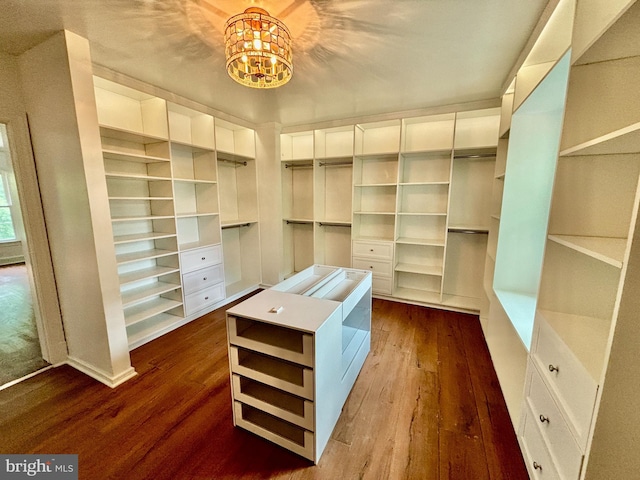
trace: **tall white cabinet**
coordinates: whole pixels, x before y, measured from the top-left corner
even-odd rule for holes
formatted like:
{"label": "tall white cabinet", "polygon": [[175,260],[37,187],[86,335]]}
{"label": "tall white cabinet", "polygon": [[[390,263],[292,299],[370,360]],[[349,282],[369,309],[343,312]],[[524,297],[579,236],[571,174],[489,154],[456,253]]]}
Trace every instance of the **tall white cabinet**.
{"label": "tall white cabinet", "polygon": [[95,76],[94,84],[122,302],[130,348],[134,348],[211,310],[225,300],[257,288],[260,282],[259,242],[257,226],[257,180],[255,172],[255,143],[253,130],[216,119],[210,115]]}

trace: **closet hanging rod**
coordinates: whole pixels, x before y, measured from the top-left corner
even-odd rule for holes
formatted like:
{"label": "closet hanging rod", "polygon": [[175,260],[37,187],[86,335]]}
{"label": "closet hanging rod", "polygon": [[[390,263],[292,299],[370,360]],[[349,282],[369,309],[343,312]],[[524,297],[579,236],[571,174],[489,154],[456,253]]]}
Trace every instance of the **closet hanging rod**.
{"label": "closet hanging rod", "polygon": [[225,225],[221,226],[221,230],[235,228],[248,227],[252,224],[248,223],[242,223],[244,224],[239,224]]}
{"label": "closet hanging rod", "polygon": [[453,159],[467,159],[486,158],[492,158],[496,157],[496,153],[483,153],[481,154],[474,154],[454,155]]}
{"label": "closet hanging rod", "polygon": [[323,222],[318,222],[318,225],[321,227],[325,226],[336,227],[346,227],[351,228],[351,224],[347,223],[341,223]]}
{"label": "closet hanging rod", "polygon": [[248,165],[247,161],[242,161],[229,159],[223,158],[219,158],[216,160],[223,162],[231,163],[237,165],[247,166]]}
{"label": "closet hanging rod", "polygon": [[298,164],[294,163],[285,163],[285,168],[306,168],[313,167],[313,163],[312,162],[310,163],[302,163]]}
{"label": "closet hanging rod", "polygon": [[314,223],[312,221],[296,220],[286,220],[286,224],[295,224],[306,225]]}
{"label": "closet hanging rod", "polygon": [[318,166],[320,167],[327,166],[349,166],[353,165],[353,162],[350,162],[346,161],[344,162],[319,162]]}
{"label": "closet hanging rod", "polygon": [[461,228],[450,228],[447,230],[451,233],[473,234],[489,234],[488,230],[483,229]]}

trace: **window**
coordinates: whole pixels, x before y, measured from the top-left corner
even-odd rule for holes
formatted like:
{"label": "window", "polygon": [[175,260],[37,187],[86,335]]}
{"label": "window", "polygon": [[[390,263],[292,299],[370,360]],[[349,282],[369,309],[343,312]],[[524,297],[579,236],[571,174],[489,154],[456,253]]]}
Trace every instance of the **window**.
{"label": "window", "polygon": [[14,241],[16,240],[16,236],[11,214],[11,199],[7,179],[7,174],[3,172],[0,172],[0,242]]}

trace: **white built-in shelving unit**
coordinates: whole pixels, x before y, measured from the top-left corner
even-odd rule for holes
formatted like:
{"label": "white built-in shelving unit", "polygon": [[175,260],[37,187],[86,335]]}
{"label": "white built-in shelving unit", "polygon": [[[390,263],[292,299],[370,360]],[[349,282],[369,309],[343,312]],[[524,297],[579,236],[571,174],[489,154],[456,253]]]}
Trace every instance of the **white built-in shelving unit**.
{"label": "white built-in shelving unit", "polygon": [[284,252],[283,272],[285,277],[300,271],[315,263],[347,267],[351,264],[351,181],[353,158],[353,126],[349,126],[281,134],[281,159],[283,198],[283,230]]}
{"label": "white built-in shelving unit", "polygon": [[256,289],[260,282],[260,273],[255,164],[254,130],[217,119],[210,115],[95,76],[94,86],[101,137],[122,303],[130,348],[134,348],[214,308],[226,299]]}
{"label": "white built-in shelving unit", "polygon": [[374,271],[374,293],[454,309],[477,311],[480,307],[484,261],[490,218],[490,193],[500,115],[499,108],[475,111],[435,115],[403,119],[400,123],[388,122],[359,125],[361,134],[355,136],[361,144],[355,150],[363,155],[355,157],[354,176],[354,226],[353,267],[368,268]]}
{"label": "white built-in shelving unit", "polygon": [[348,126],[314,130],[315,185],[314,196],[315,239],[314,246],[314,263],[347,267],[351,266],[351,227],[353,158],[354,140],[354,133],[353,126]]}
{"label": "white built-in shelving unit", "polygon": [[168,111],[176,217],[184,296],[185,316],[192,315],[225,299],[224,273],[222,253],[216,160],[215,153],[214,120],[213,116],[169,102]]}
{"label": "white built-in shelving unit", "polygon": [[491,193],[500,115],[499,108],[383,121],[317,130],[283,133],[281,139],[283,194],[284,277],[301,270],[314,262],[372,270],[374,294],[467,311],[479,311],[482,296],[483,268],[491,215]]}
{"label": "white built-in shelving unit", "polygon": [[261,282],[260,242],[258,219],[257,180],[255,151],[255,130],[215,118],[216,151],[218,167],[221,223],[227,297],[238,296],[256,289]]}
{"label": "white built-in shelving unit", "polygon": [[[635,452],[638,424],[634,404],[628,400],[639,395],[637,379],[640,374],[633,339],[638,337],[637,313],[640,306],[637,293],[640,278],[637,225],[640,194],[639,97],[634,83],[640,70],[639,30],[640,4],[632,2],[566,1],[560,1],[515,82],[515,98],[510,91],[503,100],[504,111],[515,109],[509,123],[505,118],[494,183],[491,232],[485,272],[485,289],[489,298],[495,290],[485,327],[487,341],[531,477],[571,479],[632,478],[639,467]],[[539,161],[529,164],[524,160],[542,152],[541,140],[555,143],[547,147],[548,167]],[[528,213],[533,199],[551,205],[541,216]],[[523,294],[529,299],[522,308],[514,308],[509,298]],[[501,151],[508,152],[504,168]],[[499,227],[497,246],[492,239]],[[548,181],[539,183],[543,172]]]}
{"label": "white built-in shelving unit", "polygon": [[171,153],[165,100],[94,77],[94,82],[108,191],[122,302],[130,347],[134,347],[156,332],[161,331],[181,321],[184,313],[171,167]]}

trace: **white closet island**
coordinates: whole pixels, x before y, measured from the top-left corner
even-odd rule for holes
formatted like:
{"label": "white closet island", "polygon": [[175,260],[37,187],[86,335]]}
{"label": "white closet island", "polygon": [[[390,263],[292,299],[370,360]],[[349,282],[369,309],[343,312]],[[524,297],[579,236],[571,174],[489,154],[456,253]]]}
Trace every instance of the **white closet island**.
{"label": "white closet island", "polygon": [[263,291],[226,311],[232,393],[234,424],[265,438],[316,463],[320,458],[369,351],[371,338],[371,271],[313,265],[268,290]]}

